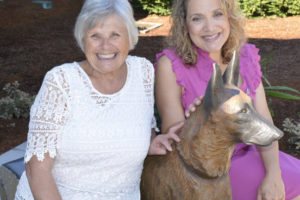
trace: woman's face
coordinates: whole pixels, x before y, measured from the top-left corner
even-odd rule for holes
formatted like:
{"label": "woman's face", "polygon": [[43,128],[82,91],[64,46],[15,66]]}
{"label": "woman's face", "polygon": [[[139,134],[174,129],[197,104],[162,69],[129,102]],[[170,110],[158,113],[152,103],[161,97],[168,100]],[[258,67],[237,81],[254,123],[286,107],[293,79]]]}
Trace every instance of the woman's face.
{"label": "woman's face", "polygon": [[223,9],[219,0],[189,0],[187,6],[187,13],[186,20],[189,34],[191,39],[196,46],[207,52],[211,54],[215,54],[219,57],[221,54],[221,50],[223,46],[227,40],[229,36],[230,30],[230,26],[229,21],[227,15]]}
{"label": "woman's face", "polygon": [[91,67],[97,72],[103,74],[112,73],[116,71],[121,68],[124,64],[129,51],[129,38],[127,29],[122,20],[118,15],[110,15],[105,18],[97,23],[92,29],[88,30],[83,40],[84,48],[84,52],[88,62]]}

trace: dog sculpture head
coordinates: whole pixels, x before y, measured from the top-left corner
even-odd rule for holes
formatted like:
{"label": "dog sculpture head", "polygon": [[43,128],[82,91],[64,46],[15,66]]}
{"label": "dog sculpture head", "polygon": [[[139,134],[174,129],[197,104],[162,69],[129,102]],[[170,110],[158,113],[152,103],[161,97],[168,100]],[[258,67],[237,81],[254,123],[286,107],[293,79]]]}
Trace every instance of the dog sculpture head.
{"label": "dog sculpture head", "polygon": [[203,102],[203,107],[205,110],[206,119],[213,113],[223,113],[231,120],[226,120],[226,123],[231,123],[227,126],[231,126],[233,131],[232,135],[236,142],[242,142],[249,145],[251,144],[260,145],[269,145],[275,140],[280,139],[283,135],[283,133],[271,123],[260,115],[255,109],[253,105],[253,102],[250,97],[237,87],[239,80],[239,63],[238,54],[234,51],[233,57],[226,70],[223,76],[221,75],[221,71],[218,65],[214,64],[213,68],[214,68],[210,81],[207,87],[205,96]]}

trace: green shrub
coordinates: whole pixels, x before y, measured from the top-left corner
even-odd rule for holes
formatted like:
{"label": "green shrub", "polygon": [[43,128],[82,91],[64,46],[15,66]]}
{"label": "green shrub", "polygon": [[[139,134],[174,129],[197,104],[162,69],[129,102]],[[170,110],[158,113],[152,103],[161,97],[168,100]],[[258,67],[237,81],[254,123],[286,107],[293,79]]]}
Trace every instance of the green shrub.
{"label": "green shrub", "polygon": [[166,15],[170,15],[171,13],[170,8],[171,10],[171,0],[132,0],[131,3],[134,9],[136,10],[141,9],[145,11],[149,14]]}
{"label": "green shrub", "polygon": [[29,118],[30,108],[34,100],[35,96],[31,96],[31,95],[18,89],[19,88],[19,84],[16,80],[15,82],[6,84],[3,89],[7,94],[7,96],[3,98],[0,99],[0,119],[24,118]]}
{"label": "green shrub", "polygon": [[[244,14],[248,17],[259,17],[274,16],[287,17],[285,16],[300,15],[300,0],[239,0],[241,8]],[[135,10],[143,10],[150,14],[166,15],[170,15],[171,11],[171,7],[172,1],[170,0],[131,0],[130,2]]]}
{"label": "green shrub", "polygon": [[[293,135],[288,139],[288,141],[289,143],[296,146],[294,147],[298,150],[300,150],[300,121],[298,121],[288,118],[286,118],[283,122],[284,131],[288,132],[289,133]],[[298,114],[300,120],[300,115],[298,112]]]}
{"label": "green shrub", "polygon": [[239,0],[241,8],[244,14],[248,17],[255,17],[278,16],[283,17],[295,15],[299,15],[300,13],[300,0]]}

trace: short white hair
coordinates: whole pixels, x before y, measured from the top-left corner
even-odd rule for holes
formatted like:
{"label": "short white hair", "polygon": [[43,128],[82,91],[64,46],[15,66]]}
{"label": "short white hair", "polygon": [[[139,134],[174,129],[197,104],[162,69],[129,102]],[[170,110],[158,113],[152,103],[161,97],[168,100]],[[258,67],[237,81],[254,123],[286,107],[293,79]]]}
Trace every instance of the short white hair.
{"label": "short white hair", "polygon": [[129,42],[130,50],[134,49],[134,48],[138,41],[138,35],[139,35],[138,31],[133,14],[132,8],[128,0],[85,0],[84,4],[77,18],[75,25],[74,31],[74,35],[78,45],[84,53],[83,40],[85,36],[87,31],[93,28],[99,21],[99,20],[103,19],[108,16],[115,14],[119,16],[123,19],[123,22],[127,29],[129,37]]}

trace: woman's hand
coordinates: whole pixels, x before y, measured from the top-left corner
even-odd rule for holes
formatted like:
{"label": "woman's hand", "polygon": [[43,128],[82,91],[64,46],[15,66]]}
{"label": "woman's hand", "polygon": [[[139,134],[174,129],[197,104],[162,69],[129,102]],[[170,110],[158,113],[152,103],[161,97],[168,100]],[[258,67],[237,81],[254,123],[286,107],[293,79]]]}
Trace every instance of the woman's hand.
{"label": "woman's hand", "polygon": [[49,153],[45,153],[45,156],[43,161],[39,161],[36,156],[32,156],[30,160],[26,165],[26,174],[33,196],[35,200],[46,199],[56,200],[60,200],[62,199],[60,195],[56,184],[51,172],[53,167],[54,162],[54,158],[50,157]]}
{"label": "woman's hand", "polygon": [[258,193],[257,200],[284,200],[285,198],[285,190],[283,181],[280,173],[270,173],[266,175],[261,184],[259,188]]}
{"label": "woman's hand", "polygon": [[184,123],[183,122],[179,122],[181,123],[178,123],[168,129],[167,133],[164,134],[160,134],[156,136],[154,136],[152,140],[149,148],[148,155],[164,155],[168,152],[166,151],[172,151],[171,143],[172,145],[173,141],[180,142],[180,138],[178,137],[177,132],[182,128]]}
{"label": "woman's hand", "polygon": [[194,100],[193,104],[190,104],[188,110],[185,111],[185,117],[188,118],[190,117],[190,114],[196,110],[196,106],[199,106],[202,102],[204,96],[200,96],[200,97],[194,99]]}
{"label": "woman's hand", "polygon": [[[285,193],[284,184],[281,176],[281,172],[279,164],[279,152],[278,141],[274,141],[272,145],[264,147],[257,147],[260,153],[266,172],[266,174],[260,185],[258,192],[257,200],[285,200]],[[262,81],[256,90],[256,94],[255,101],[256,99],[255,107],[259,114],[272,123],[273,123],[272,118],[268,109],[267,103],[263,86]]]}

